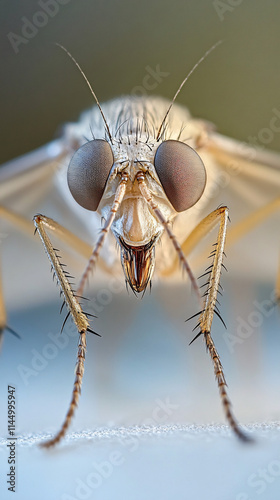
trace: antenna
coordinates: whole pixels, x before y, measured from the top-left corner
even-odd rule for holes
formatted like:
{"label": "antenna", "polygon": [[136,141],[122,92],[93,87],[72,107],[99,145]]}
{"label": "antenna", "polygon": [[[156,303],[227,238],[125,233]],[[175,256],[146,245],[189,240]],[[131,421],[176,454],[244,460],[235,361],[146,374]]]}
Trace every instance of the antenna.
{"label": "antenna", "polygon": [[156,138],[157,142],[159,140],[162,129],[165,123],[171,109],[177,97],[187,80],[200,64],[201,62],[205,60],[208,56],[216,47],[222,43],[222,39],[221,41],[216,42],[212,47],[205,52],[205,53],[194,66],[188,74],[180,85],[173,98],[168,108],[159,128]]}
{"label": "antenna", "polygon": [[109,127],[102,109],[98,99],[95,93],[92,88],[90,83],[85,74],[76,60],[68,50],[62,45],[56,42],[55,45],[56,45],[62,49],[70,58],[74,63],[79,70],[87,84],[92,94],[99,109],[105,125],[111,144],[112,142],[112,135],[111,135]]}

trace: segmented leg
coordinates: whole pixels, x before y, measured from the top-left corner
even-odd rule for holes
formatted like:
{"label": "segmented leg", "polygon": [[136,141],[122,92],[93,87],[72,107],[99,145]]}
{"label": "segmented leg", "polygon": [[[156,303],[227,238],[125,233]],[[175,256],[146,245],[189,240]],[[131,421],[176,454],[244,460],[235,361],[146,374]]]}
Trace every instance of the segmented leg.
{"label": "segmented leg", "polygon": [[92,253],[87,265],[83,273],[78,287],[77,294],[82,295],[84,287],[89,276],[95,264],[106,237],[113,222],[117,211],[121,203],[125,193],[128,180],[128,175],[124,171],[121,175],[121,179],[116,191],[114,201],[111,207],[109,215],[103,227],[99,238]]}
{"label": "segmented leg", "polygon": [[[249,437],[241,429],[232,411],[230,401],[227,392],[227,386],[222,365],[211,334],[211,327],[215,311],[219,317],[219,313],[216,308],[217,296],[219,290],[221,273],[222,269],[228,217],[228,211],[227,207],[222,207],[211,213],[209,219],[209,224],[213,225],[213,215],[216,220],[220,219],[220,225],[216,244],[214,246],[215,248],[212,253],[213,257],[213,261],[209,270],[209,277],[208,286],[205,295],[205,303],[199,319],[199,323],[200,331],[195,338],[203,334],[205,339],[206,345],[214,366],[214,371],[218,385],[220,394],[226,417],[232,429],[239,438],[245,441],[249,441]],[[207,225],[207,217],[203,222]]]}
{"label": "segmented leg", "polygon": [[74,414],[75,408],[77,407],[82,384],[86,347],[86,332],[96,333],[89,328],[89,323],[86,314],[84,313],[78,300],[87,278],[97,258],[106,236],[114,219],[117,209],[123,198],[125,191],[128,178],[127,174],[123,173],[115,197],[109,216],[102,230],[101,235],[96,244],[85,271],[82,276],[81,282],[77,292],[73,292],[66,273],[62,266],[58,255],[53,247],[49,238],[43,226],[54,229],[57,225],[57,223],[41,215],[34,216],[34,223],[41,239],[62,292],[70,313],[76,325],[79,335],[77,362],[75,372],[75,378],[70,405],[61,429],[53,438],[43,443],[41,446],[50,447],[58,443],[65,434],[70,424]]}
{"label": "segmented leg", "polygon": [[187,273],[190,279],[191,283],[200,303],[201,301],[201,297],[197,281],[193,274],[186,258],[180,246],[176,237],[172,231],[168,222],[159,208],[145,182],[145,176],[143,172],[139,172],[137,175],[137,179],[140,191],[143,196],[151,207],[160,222],[166,231],[169,237],[172,242],[181,263],[183,267]]}
{"label": "segmented leg", "polygon": [[[43,218],[45,227],[56,235],[57,238],[64,244],[66,253],[68,249],[73,250],[80,256],[88,260],[92,252],[92,247],[90,245],[70,231],[63,227],[51,218]],[[4,220],[28,237],[34,239],[34,224],[30,221],[12,210],[0,205],[0,219]],[[7,320],[5,304],[1,280],[0,281],[0,336],[1,334],[0,343],[2,339],[1,331],[7,330],[17,336],[20,336],[7,325]],[[100,258],[99,263],[100,267],[107,272],[111,272],[110,268],[102,258]]]}
{"label": "segmented leg", "polygon": [[[194,340],[203,333],[206,345],[214,366],[214,371],[218,384],[220,394],[226,417],[232,429],[240,439],[248,441],[249,437],[241,430],[231,410],[231,405],[226,388],[227,386],[221,362],[213,340],[211,334],[211,327],[215,311],[219,315],[216,306],[217,296],[219,289],[221,272],[223,265],[223,261],[228,215],[228,211],[227,207],[222,207],[211,213],[201,222],[193,232],[193,241],[198,240],[215,226],[220,217],[220,226],[217,240],[214,251],[212,252],[213,260],[212,264],[209,268],[209,279],[207,291],[204,293],[205,301],[202,310],[200,314],[199,323],[200,330]],[[184,263],[186,260],[182,250],[163,215],[158,207],[145,183],[145,177],[141,171],[137,178],[141,192],[166,230],[178,253],[180,259]]]}
{"label": "segmented leg", "polygon": [[49,447],[59,442],[64,435],[70,424],[76,407],[77,407],[82,384],[82,380],[84,371],[84,365],[86,346],[86,332],[90,331],[88,318],[83,311],[79,302],[74,293],[67,277],[67,273],[66,272],[61,264],[60,259],[56,251],[53,247],[49,238],[45,230],[44,226],[49,224],[48,218],[41,215],[34,216],[34,224],[43,244],[48,257],[51,263],[52,268],[59,284],[70,313],[76,325],[79,335],[78,351],[77,362],[75,372],[75,379],[72,393],[72,397],[69,408],[62,426],[59,432],[51,439],[43,443],[42,446]]}
{"label": "segmented leg", "polygon": [[[227,231],[227,248],[232,245],[280,209],[280,198],[276,198],[276,199],[250,214],[234,226]],[[190,234],[182,244],[182,250],[187,257],[197,245],[210,231],[216,224],[215,211],[213,213],[206,217]],[[276,301],[280,304],[280,266],[277,275],[275,295],[276,293]],[[167,276],[173,273],[176,269],[177,263],[175,258],[170,267],[162,271],[162,275]],[[203,251],[195,261],[194,265],[200,266],[202,262],[204,262],[207,257],[207,253]]]}

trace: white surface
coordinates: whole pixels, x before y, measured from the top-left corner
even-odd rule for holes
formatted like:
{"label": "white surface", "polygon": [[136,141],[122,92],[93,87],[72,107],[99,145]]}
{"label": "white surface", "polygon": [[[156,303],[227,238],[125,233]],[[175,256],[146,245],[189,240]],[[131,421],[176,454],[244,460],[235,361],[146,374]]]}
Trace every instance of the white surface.
{"label": "white surface", "polygon": [[[251,426],[249,430],[257,436],[256,443],[245,446],[239,443],[221,426],[164,426],[110,429],[94,432],[90,431],[70,434],[62,445],[50,452],[35,446],[43,436],[31,436],[18,442],[18,498],[68,500],[93,498],[99,500],[120,499],[147,500],[175,498],[179,500],[191,499],[224,500],[250,500],[260,498],[275,500],[279,498],[280,474],[279,426]],[[11,494],[3,492],[2,499],[10,498]],[[5,455],[5,444],[2,444],[1,456]]]}
{"label": "white surface", "polygon": [[[0,448],[1,472],[1,499],[12,498],[5,485],[8,455],[5,441],[7,434],[6,402],[7,384],[15,385],[17,397],[17,491],[15,496],[21,500],[75,500],[79,499],[116,500],[192,499],[205,500],[279,500],[280,476],[279,333],[279,318],[276,311],[263,318],[259,327],[253,329],[249,336],[229,349],[223,327],[215,320],[214,335],[224,367],[235,414],[244,426],[252,422],[248,427],[256,438],[256,443],[247,445],[238,442],[226,426],[211,363],[201,338],[188,348],[193,324],[183,323],[194,309],[183,283],[175,286],[155,286],[152,293],[139,300],[124,291],[113,296],[112,301],[99,312],[94,324],[102,339],[89,335],[83,388],[79,407],[66,439],[53,450],[38,448],[37,443],[57,431],[65,414],[72,389],[77,337],[70,322],[63,337],[58,334],[62,321],[59,312],[60,301],[31,309],[11,311],[9,322],[23,337],[20,341],[7,333],[4,340],[0,370],[1,404],[0,424],[2,439]],[[253,289],[250,283],[225,281],[226,293],[222,300],[224,318],[233,334],[237,335],[238,317],[248,318],[253,309],[252,302],[256,297],[261,304],[273,289],[263,285]],[[52,357],[34,365],[34,353],[47,354],[46,346],[54,343],[53,338],[68,339],[67,345],[58,348]],[[25,379],[19,368],[20,364],[34,371]]]}

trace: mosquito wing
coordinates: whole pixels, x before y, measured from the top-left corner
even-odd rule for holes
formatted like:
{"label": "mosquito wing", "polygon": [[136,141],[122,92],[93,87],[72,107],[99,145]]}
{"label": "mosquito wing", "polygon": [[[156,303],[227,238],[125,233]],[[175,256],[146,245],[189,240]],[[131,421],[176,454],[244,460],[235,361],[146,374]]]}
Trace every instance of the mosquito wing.
{"label": "mosquito wing", "polygon": [[213,132],[209,134],[208,141],[203,149],[210,154],[218,168],[218,174],[216,184],[213,191],[213,199],[209,199],[209,207],[214,208],[213,204],[223,203],[229,207],[232,224],[230,225],[228,243],[230,243],[230,231],[239,223],[254,212],[259,214],[259,222],[238,241],[234,245],[232,252],[232,258],[236,263],[237,271],[250,275],[256,279],[261,276],[266,279],[275,279],[278,265],[280,244],[279,237],[279,209],[274,211],[267,217],[261,217],[260,210],[275,201],[280,195],[280,154],[269,151],[264,148],[249,145]]}
{"label": "mosquito wing", "polygon": [[[31,300],[40,302],[53,295],[53,285],[52,280],[42,278],[44,270],[48,265],[45,254],[39,246],[39,239],[34,237],[34,226],[32,220],[35,213],[41,213],[53,218],[84,241],[91,248],[100,228],[100,217],[94,213],[90,213],[77,205],[70,195],[63,197],[61,193],[60,178],[67,179],[65,174],[70,158],[74,151],[69,143],[63,138],[51,142],[33,151],[2,165],[0,169],[0,208],[1,212],[0,229],[1,256],[3,261],[2,270],[6,301],[15,305],[26,306]],[[76,277],[81,272],[86,262],[83,251],[81,259],[79,254],[69,250],[64,243],[58,242],[59,248],[66,253],[65,257]],[[28,279],[30,286],[25,287]],[[89,250],[87,258],[91,255]],[[87,231],[90,225],[91,231]]]}
{"label": "mosquito wing", "polygon": [[224,177],[224,183],[225,187],[230,186],[231,189],[237,192],[239,197],[246,199],[251,206],[256,208],[270,201],[275,197],[279,196],[280,180],[280,154],[259,147],[255,147],[221,135],[216,133],[211,133],[206,148],[213,155],[219,166],[228,175]]}

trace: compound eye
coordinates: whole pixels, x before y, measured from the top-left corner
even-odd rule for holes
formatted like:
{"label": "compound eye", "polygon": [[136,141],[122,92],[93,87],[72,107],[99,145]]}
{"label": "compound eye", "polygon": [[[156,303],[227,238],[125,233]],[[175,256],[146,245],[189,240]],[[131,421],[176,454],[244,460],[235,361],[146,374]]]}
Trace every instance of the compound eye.
{"label": "compound eye", "polygon": [[72,195],[79,205],[88,210],[96,211],[104,192],[107,180],[112,167],[114,163],[114,159],[112,149],[107,141],[100,139],[96,139],[86,143],[77,150],[70,161],[68,168],[67,177],[68,185]]}
{"label": "compound eye", "polygon": [[160,144],[156,152],[154,160],[154,164],[157,174],[168,199],[178,213],[179,212],[186,210],[194,205],[201,197],[205,188],[206,180],[206,171],[203,163],[200,157],[194,149],[182,142],[174,140],[166,140]]}

